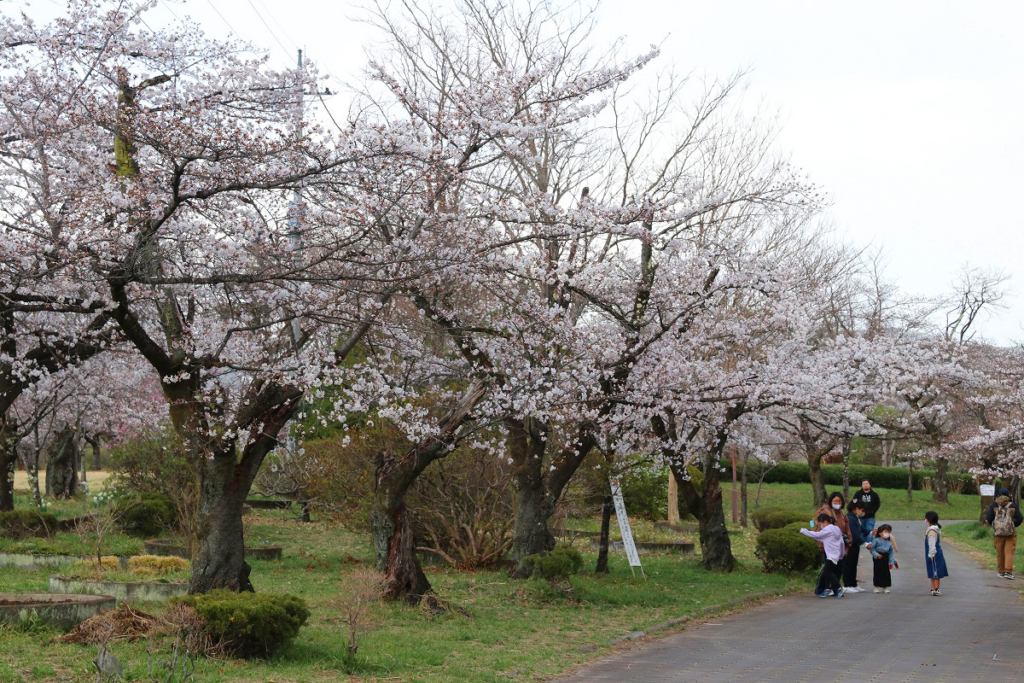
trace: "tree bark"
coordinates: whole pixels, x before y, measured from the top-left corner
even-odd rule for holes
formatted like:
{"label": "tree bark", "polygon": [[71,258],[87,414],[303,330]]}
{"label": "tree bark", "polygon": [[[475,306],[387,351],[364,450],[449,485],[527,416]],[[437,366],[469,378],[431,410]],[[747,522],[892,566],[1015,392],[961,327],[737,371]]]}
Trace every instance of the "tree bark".
{"label": "tree bark", "polygon": [[610,520],[614,508],[612,496],[607,494],[603,497],[602,508],[601,531],[599,546],[599,552],[595,572],[599,574],[605,574],[609,573],[608,562],[610,539]]}
{"label": "tree bark", "polygon": [[46,472],[46,493],[58,499],[72,498],[77,491],[78,485],[77,467],[78,461],[78,451],[75,439],[75,431],[69,427],[65,427],[57,435],[48,456]]}
{"label": "tree bark", "polygon": [[749,451],[745,450],[742,463],[740,491],[740,526],[745,529],[748,525],[748,497],[747,492]]}
{"label": "tree bark", "polygon": [[843,496],[845,500],[850,500],[849,489],[850,479],[849,474],[852,446],[851,438],[844,438],[842,442],[843,474]]}
{"label": "tree bark", "polygon": [[948,459],[943,457],[936,457],[936,467],[935,476],[933,482],[933,501],[937,503],[948,504],[948,483],[946,479],[948,468]]}
{"label": "tree bark", "polygon": [[[514,566],[512,573],[514,578],[529,578],[532,569],[523,562],[528,555],[547,552],[554,548],[556,540],[546,524],[554,511],[554,507],[548,503],[541,469],[543,462],[543,457],[532,457],[523,462],[519,462],[514,477],[516,492],[516,505],[513,529],[512,559]],[[539,447],[543,449],[543,441]]]}
{"label": "tree bark", "polygon": [[675,526],[680,523],[679,504],[679,498],[677,484],[674,476],[670,469],[668,477],[667,514],[667,520],[669,524]]}
{"label": "tree bark", "polygon": [[8,432],[3,424],[0,428],[0,511],[9,511],[14,509],[14,478],[17,460],[17,438],[13,431]]}
{"label": "tree bark", "polygon": [[827,494],[824,483],[824,479],[821,467],[821,456],[817,453],[807,452],[807,458],[810,481],[812,487],[813,499],[813,504],[816,510],[824,503]]}
{"label": "tree bark", "polygon": [[246,483],[247,473],[234,464],[234,453],[217,455],[211,460],[204,463],[200,470],[200,492],[197,516],[197,537],[193,551],[192,568],[189,593],[204,593],[214,589],[223,588],[235,591],[255,591],[249,578],[251,569],[245,559],[242,507],[250,489]]}
{"label": "tree bark", "polygon": [[381,453],[376,473],[374,497],[370,519],[377,568],[385,575],[385,597],[389,599],[405,599],[411,603],[418,603],[431,593],[431,587],[415,553],[415,545],[409,513],[404,500],[409,489],[429,464],[448,455],[460,429],[470,420],[473,410],[486,395],[489,385],[487,381],[477,381],[470,386],[455,406],[438,421],[438,434],[429,440],[414,447],[400,457]]}

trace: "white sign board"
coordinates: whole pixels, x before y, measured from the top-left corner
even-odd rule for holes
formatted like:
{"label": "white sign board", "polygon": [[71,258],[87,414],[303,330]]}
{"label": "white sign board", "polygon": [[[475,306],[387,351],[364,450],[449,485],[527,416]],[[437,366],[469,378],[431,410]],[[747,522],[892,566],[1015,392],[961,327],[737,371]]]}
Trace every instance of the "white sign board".
{"label": "white sign board", "polygon": [[642,567],[639,558],[624,505],[624,501],[618,479],[614,478],[610,480],[613,500],[617,519],[623,541],[623,546],[629,562],[630,567]]}
{"label": "white sign board", "polygon": [[995,496],[995,486],[992,484],[983,484],[979,486],[980,494],[982,496]]}

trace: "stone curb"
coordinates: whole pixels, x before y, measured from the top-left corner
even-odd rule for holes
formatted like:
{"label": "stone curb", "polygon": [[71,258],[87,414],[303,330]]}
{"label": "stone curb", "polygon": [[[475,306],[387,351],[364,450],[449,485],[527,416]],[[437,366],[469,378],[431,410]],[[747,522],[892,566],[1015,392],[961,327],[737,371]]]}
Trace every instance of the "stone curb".
{"label": "stone curb", "polygon": [[[608,642],[608,646],[614,646],[624,642],[640,639],[649,634],[689,622],[694,618],[686,615],[655,624],[643,630],[634,631],[612,639]],[[701,614],[706,614],[724,611],[749,603],[771,598],[784,596],[789,593],[772,592],[755,594],[729,600],[720,604],[707,606],[700,609]]]}

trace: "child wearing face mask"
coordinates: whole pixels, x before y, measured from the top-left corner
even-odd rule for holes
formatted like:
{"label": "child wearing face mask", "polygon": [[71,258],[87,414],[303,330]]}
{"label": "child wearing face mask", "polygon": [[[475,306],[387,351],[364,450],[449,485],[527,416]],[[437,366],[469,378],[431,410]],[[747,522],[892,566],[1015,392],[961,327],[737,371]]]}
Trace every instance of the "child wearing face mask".
{"label": "child wearing face mask", "polygon": [[892,529],[890,525],[884,524],[877,528],[875,536],[867,546],[870,550],[873,560],[873,578],[874,592],[890,593],[891,582],[891,568],[895,560],[894,556],[895,550],[891,538]]}

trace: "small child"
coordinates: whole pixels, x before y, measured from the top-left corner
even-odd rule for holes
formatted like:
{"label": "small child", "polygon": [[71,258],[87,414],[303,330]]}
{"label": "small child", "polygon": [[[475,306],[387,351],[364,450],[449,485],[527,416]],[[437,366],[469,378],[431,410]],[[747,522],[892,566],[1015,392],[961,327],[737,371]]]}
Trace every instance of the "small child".
{"label": "small child", "polygon": [[890,593],[891,582],[891,569],[893,565],[895,548],[891,539],[892,525],[884,524],[877,528],[875,536],[867,546],[870,550],[873,560],[873,584],[875,593],[883,592]]}
{"label": "small child", "polygon": [[926,567],[928,576],[931,581],[931,596],[941,596],[940,585],[941,579],[947,577],[948,573],[941,545],[941,527],[937,512],[928,510],[925,515],[925,521],[930,525],[926,531]]}
{"label": "small child", "polygon": [[800,528],[800,533],[824,544],[825,562],[822,568],[815,591],[817,596],[822,598],[834,595],[838,598],[843,598],[844,590],[840,585],[840,562],[845,553],[845,536],[829,515],[822,513],[816,519],[821,530],[814,531],[804,528]]}

